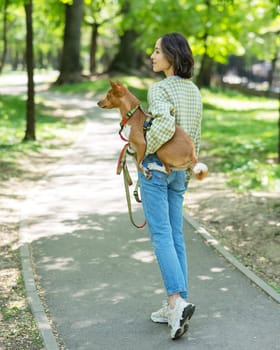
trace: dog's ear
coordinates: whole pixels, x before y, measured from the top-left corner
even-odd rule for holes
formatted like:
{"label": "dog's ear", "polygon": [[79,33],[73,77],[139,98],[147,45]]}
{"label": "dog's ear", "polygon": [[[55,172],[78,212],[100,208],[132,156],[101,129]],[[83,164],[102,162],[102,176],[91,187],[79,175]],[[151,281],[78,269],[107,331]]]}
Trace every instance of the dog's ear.
{"label": "dog's ear", "polygon": [[123,96],[123,86],[118,80],[115,84],[114,82],[110,80],[110,84],[112,88],[114,94],[119,97]]}
{"label": "dog's ear", "polygon": [[116,84],[111,80],[109,80],[109,82],[112,88],[114,88]]}

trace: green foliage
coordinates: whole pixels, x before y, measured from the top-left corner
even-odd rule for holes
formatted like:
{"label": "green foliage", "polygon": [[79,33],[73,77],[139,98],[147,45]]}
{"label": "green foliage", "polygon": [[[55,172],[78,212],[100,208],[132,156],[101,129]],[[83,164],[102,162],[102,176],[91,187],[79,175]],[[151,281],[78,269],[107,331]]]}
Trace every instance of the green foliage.
{"label": "green foliage", "polygon": [[[59,51],[62,45],[62,36],[64,21],[64,6],[61,1],[53,0],[46,1],[39,0],[37,1],[33,1],[33,24],[35,61],[38,66],[43,65],[47,66],[51,63],[47,60],[51,58],[56,58]],[[8,22],[7,33],[9,56],[9,62],[11,63],[16,62],[22,64],[25,60],[25,37],[26,33],[25,22],[25,17],[23,4],[23,0],[19,0],[17,1],[10,1],[7,10],[8,16],[7,18]],[[2,41],[0,41],[0,52],[2,47]],[[2,24],[0,18],[0,26]]]}
{"label": "green foliage", "polygon": [[277,7],[274,1],[263,1],[259,0],[255,1],[254,8],[250,10],[248,10],[245,19],[247,24],[241,28],[240,35],[244,37],[242,44],[246,52],[246,55],[253,55],[262,60],[270,60],[274,58],[280,45],[280,38],[278,34],[280,30],[280,19],[279,12],[280,8],[278,5],[278,15],[277,12]]}
{"label": "green foliage", "polygon": [[[147,51],[149,55],[152,49],[151,47],[159,36],[167,32],[176,31],[183,33],[188,38],[195,55],[201,55],[207,50],[208,55],[218,62],[225,63],[229,54],[241,55],[245,54],[246,49],[254,47],[255,52],[259,58],[271,59],[275,55],[277,36],[275,32],[276,28],[280,29],[279,21],[275,19],[275,3],[271,1],[256,0],[250,1],[246,0],[232,1],[226,0],[222,1],[218,0],[211,0],[208,7],[205,0],[195,0],[191,1],[183,0],[156,0],[147,2],[143,0],[133,0],[129,2],[130,4],[130,12],[121,23],[122,28],[127,29],[134,28],[141,34],[137,44]],[[268,45],[266,40],[263,36],[265,29],[272,25],[275,21]]]}
{"label": "green foliage", "polygon": [[[9,49],[18,53],[21,51],[24,52],[25,46],[25,31],[22,29],[25,28],[25,23],[24,10],[22,2],[19,5],[16,1],[16,3],[12,3],[8,6],[7,11],[8,31],[8,35]],[[2,42],[0,42],[0,47],[1,49]]]}
{"label": "green foliage", "polygon": [[[275,56],[279,41],[280,20],[279,11],[275,0],[235,0],[210,0],[210,7],[205,0],[155,0],[151,1],[139,0],[97,0],[99,1],[85,0],[84,7],[85,19],[83,28],[82,55],[85,69],[87,64],[91,38],[91,29],[88,24],[97,23],[99,35],[97,57],[99,71],[107,67],[109,63],[117,52],[119,37],[126,30],[133,29],[139,33],[139,39],[134,43],[149,55],[157,38],[167,32],[175,31],[182,32],[189,40],[195,56],[199,57],[207,50],[208,55],[218,62],[225,63],[229,55],[252,55],[260,59],[270,60]],[[64,4],[71,4],[73,0],[52,0],[46,1],[38,0],[33,2],[34,46],[37,66],[47,66],[54,62],[58,66],[58,57],[63,44],[64,10]],[[23,7],[23,0],[14,0],[9,2],[8,11],[8,33],[9,55],[11,62],[20,56],[20,62],[24,61],[25,31],[25,21]],[[4,0],[0,0],[0,9],[4,4]],[[121,8],[126,8],[125,13],[121,13]],[[0,17],[0,29],[2,23]],[[0,40],[0,52],[2,45]]]}

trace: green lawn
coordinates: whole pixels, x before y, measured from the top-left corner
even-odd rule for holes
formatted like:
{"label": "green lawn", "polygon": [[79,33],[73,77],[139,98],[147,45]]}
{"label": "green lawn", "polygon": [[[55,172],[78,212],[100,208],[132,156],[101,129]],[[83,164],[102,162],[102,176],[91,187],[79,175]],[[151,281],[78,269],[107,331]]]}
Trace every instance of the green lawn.
{"label": "green lawn", "polygon": [[253,190],[274,190],[278,187],[280,190],[280,166],[276,164],[278,135],[278,100],[257,97],[245,96],[235,92],[229,91],[223,92],[220,90],[202,90],[204,105],[203,136],[205,147],[201,151],[212,158],[212,162],[211,166],[213,171],[224,172],[228,174],[229,178],[229,184],[240,191]]}
{"label": "green lawn", "polygon": [[36,136],[37,140],[34,142],[22,142],[25,130],[25,102],[23,97],[15,96],[0,96],[0,180],[5,180],[25,173],[25,169],[19,165],[19,161],[24,157],[32,154],[38,156],[48,150],[55,149],[58,145],[62,146],[66,146],[72,142],[71,135],[71,131],[75,128],[82,122],[82,118],[72,118],[70,121],[65,118],[52,116],[50,107],[48,111],[41,101],[37,98],[36,111]]}

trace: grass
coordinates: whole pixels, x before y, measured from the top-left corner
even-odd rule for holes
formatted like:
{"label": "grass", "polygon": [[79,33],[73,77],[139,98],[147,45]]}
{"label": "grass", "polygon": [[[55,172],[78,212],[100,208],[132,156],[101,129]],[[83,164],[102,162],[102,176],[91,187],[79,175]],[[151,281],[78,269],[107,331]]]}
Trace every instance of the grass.
{"label": "grass", "polygon": [[274,288],[275,291],[280,294],[280,287],[274,283],[272,282],[268,282],[269,285],[273,288]]}
{"label": "grass", "polygon": [[239,191],[261,190],[259,191],[273,191],[280,188],[280,166],[276,163],[277,153],[278,131],[277,125],[278,117],[278,104],[277,100],[245,96],[235,92],[230,91],[212,90],[202,90],[205,108],[203,124],[203,139],[206,145],[202,152],[213,159],[211,166],[213,171],[228,173],[228,184]]}
{"label": "grass", "polygon": [[22,142],[25,130],[25,102],[22,97],[14,96],[0,96],[0,108],[1,112],[0,123],[0,180],[6,180],[14,176],[19,175],[24,173],[24,169],[19,166],[18,160],[24,156],[39,154],[47,149],[49,150],[57,147],[57,138],[64,139],[64,145],[70,144],[73,140],[67,138],[71,130],[81,123],[82,118],[75,118],[69,119],[60,117],[60,118],[52,116],[52,111],[45,108],[43,102],[38,99],[36,106],[36,141],[32,142]]}
{"label": "grass", "polygon": [[[277,122],[278,118],[278,100],[269,98],[246,96],[236,91],[217,89],[202,89],[204,112],[202,127],[202,133],[203,141],[201,149],[201,155],[211,159],[209,165],[211,172],[222,172],[228,174],[228,184],[238,191],[243,192],[252,190],[267,191],[280,190],[280,166],[276,162],[277,154],[278,132]],[[51,88],[57,91],[76,93],[91,93],[95,96],[104,95],[109,86],[108,78],[101,78],[94,81],[89,81],[79,84]],[[133,76],[115,76],[113,80],[119,79],[141,100],[146,108],[147,88],[153,83],[153,79],[146,79]]]}
{"label": "grass", "polygon": [[36,107],[36,124],[37,142],[21,143],[24,136],[25,126],[25,102],[22,98],[15,96],[0,96],[0,103],[1,114],[0,123],[0,149],[3,150],[6,148],[13,150],[19,150],[30,149],[35,150],[40,147],[40,143],[44,143],[54,138],[59,131],[71,127],[73,123],[66,123],[66,119],[60,118],[56,118],[47,114],[44,110],[43,103],[37,100]]}
{"label": "grass", "polygon": [[[35,322],[32,316],[31,311],[28,305],[24,300],[25,296],[24,284],[21,275],[17,280],[16,284],[6,300],[0,300],[3,301],[3,306],[0,305],[0,313],[2,314],[3,320],[6,326],[1,335],[1,336],[5,338],[5,342],[11,346],[7,348],[14,349],[35,349],[39,350],[44,348],[43,343]],[[14,305],[15,302],[18,303],[20,302],[20,306]]]}

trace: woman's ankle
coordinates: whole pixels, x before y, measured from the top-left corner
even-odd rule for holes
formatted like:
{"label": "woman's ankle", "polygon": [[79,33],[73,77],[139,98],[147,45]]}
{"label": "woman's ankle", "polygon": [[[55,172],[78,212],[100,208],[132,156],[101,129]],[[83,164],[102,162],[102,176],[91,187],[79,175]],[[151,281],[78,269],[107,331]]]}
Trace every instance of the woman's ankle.
{"label": "woman's ankle", "polygon": [[177,294],[169,295],[168,298],[168,302],[170,309],[174,309],[175,305],[177,299],[180,298],[180,293],[175,293]]}

